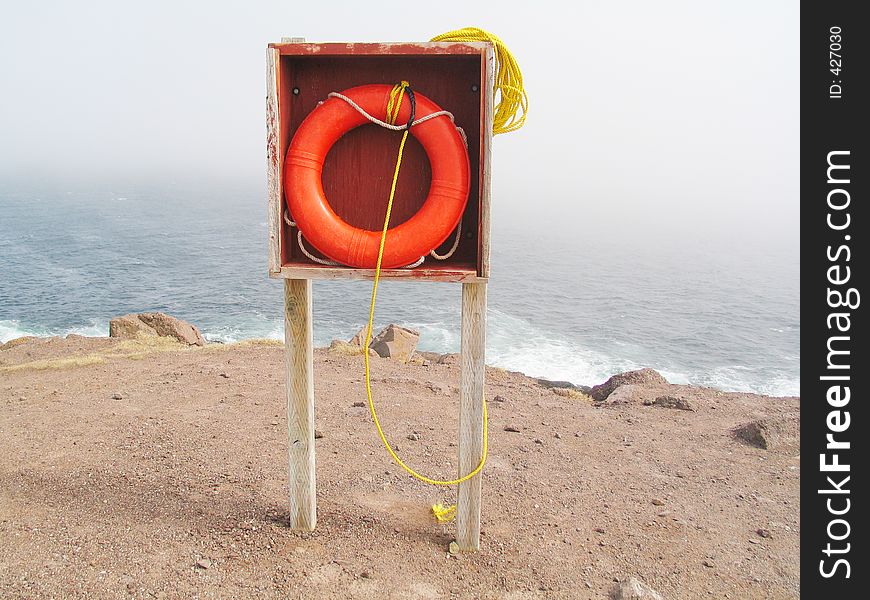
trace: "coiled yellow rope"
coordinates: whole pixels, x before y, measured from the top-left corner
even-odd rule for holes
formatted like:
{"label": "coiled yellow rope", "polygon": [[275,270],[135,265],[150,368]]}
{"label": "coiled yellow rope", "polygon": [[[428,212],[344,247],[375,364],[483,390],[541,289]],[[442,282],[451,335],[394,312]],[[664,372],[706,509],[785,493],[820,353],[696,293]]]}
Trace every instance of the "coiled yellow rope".
{"label": "coiled yellow rope", "polygon": [[494,135],[516,131],[524,125],[528,109],[528,97],[524,88],[522,74],[518,63],[508,48],[496,35],[475,27],[466,27],[444,33],[432,38],[431,41],[436,42],[444,41],[467,42],[481,41],[490,42],[494,45],[497,65],[493,91],[500,95],[495,106],[493,122],[493,131]]}
{"label": "coiled yellow rope", "polygon": [[[422,475],[407,465],[396,453],[386,438],[375,409],[371,387],[370,368],[368,349],[372,337],[374,313],[384,248],[397,182],[405,145],[409,131],[406,127],[400,143],[383,227],[381,235],[373,285],[367,331],[364,345],[365,369],[365,382],[369,409],[383,445],[397,464],[413,477],[430,484],[447,486],[461,483],[477,475],[485,464],[488,450],[487,427],[487,412],[485,400],[483,402],[483,410],[484,428],[482,457],[477,467],[465,475],[453,480],[439,480]],[[390,124],[395,124],[406,88],[410,87],[406,80],[393,87],[387,109],[387,119]],[[450,520],[455,512],[455,507],[445,507],[437,503],[432,508],[436,518],[440,521]]]}

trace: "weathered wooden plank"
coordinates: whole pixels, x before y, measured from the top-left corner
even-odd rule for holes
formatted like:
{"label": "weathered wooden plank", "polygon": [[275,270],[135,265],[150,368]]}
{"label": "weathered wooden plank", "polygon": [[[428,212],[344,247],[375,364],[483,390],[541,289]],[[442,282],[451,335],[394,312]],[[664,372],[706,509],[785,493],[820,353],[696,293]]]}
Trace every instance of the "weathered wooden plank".
{"label": "weathered wooden plank", "polygon": [[[381,271],[380,277],[384,279],[392,279],[400,281],[415,281],[424,280],[461,283],[486,282],[486,278],[481,278],[474,267],[458,268],[454,265],[434,265],[430,268],[424,267],[418,267],[414,269],[390,269]],[[294,265],[284,265],[280,270],[280,277],[291,279],[297,279],[301,278],[338,280],[342,279],[355,280],[373,280],[375,273],[374,269],[359,269],[347,267],[337,267],[300,264]]]}
{"label": "weathered wooden plank", "polygon": [[268,267],[270,276],[279,276],[281,267],[280,252],[281,234],[282,180],[282,152],[280,144],[280,118],[278,100],[278,62],[280,58],[278,51],[268,47],[266,55],[266,123],[267,141],[268,217],[269,236],[268,245]]}
{"label": "weathered wooden plank", "polygon": [[282,55],[316,55],[320,56],[341,55],[390,55],[404,54],[408,55],[437,54],[479,54],[490,44],[486,42],[392,42],[370,43],[285,43],[269,43],[269,47],[277,49]]}
{"label": "weathered wooden plank", "polygon": [[479,273],[481,277],[488,278],[490,274],[490,244],[491,222],[491,155],[493,136],[494,102],[495,53],[493,45],[488,45],[481,65],[484,84],[481,96],[481,108],[482,120],[480,136],[480,175],[479,238]]}
{"label": "weathered wooden plank", "polygon": [[[472,471],[479,463],[483,450],[483,406],[485,390],[485,354],[487,287],[486,283],[464,283],[462,291],[460,408],[458,460],[460,476]],[[457,527],[456,540],[461,550],[479,550],[480,537],[481,475],[479,474],[459,485],[456,519]]]}
{"label": "weathered wooden plank", "polygon": [[[413,72],[413,83],[425,94],[452,112],[469,137],[469,157],[473,168],[468,203],[463,216],[463,237],[454,255],[442,263],[450,271],[428,270],[429,264],[409,272],[384,273],[384,277],[421,281],[431,274],[434,281],[457,282],[485,281],[489,270],[489,240],[480,237],[489,235],[489,207],[482,204],[482,192],[489,193],[489,169],[484,167],[484,151],[490,152],[491,125],[485,127],[486,109],[492,109],[491,64],[494,60],[492,46],[488,42],[456,43],[451,42],[334,44],[288,43],[271,45],[276,53],[278,114],[275,122],[278,132],[274,183],[270,183],[270,192],[278,209],[271,218],[278,219],[277,254],[281,274],[273,270],[275,250],[270,247],[270,276],[290,278],[370,279],[374,276],[370,270],[350,271],[343,267],[324,267],[309,260],[296,246],[295,232],[281,223],[283,204],[282,179],[283,155],[297,127],[329,92],[375,81],[405,79]],[[363,229],[380,230],[383,218],[383,202],[389,194],[390,177],[372,177],[371,173],[389,173],[394,167],[396,135],[384,130],[362,127],[343,136],[331,150],[322,174],[324,191],[334,211],[349,224]],[[429,163],[420,144],[412,137],[407,146],[393,206],[393,225],[403,222],[418,211],[426,197],[430,182]],[[444,253],[453,241],[452,236],[439,247]],[[465,273],[471,267],[474,274]]]}
{"label": "weathered wooden plank", "polygon": [[289,279],[284,281],[285,297],[285,355],[287,382],[288,458],[289,486],[289,525],[297,530],[313,530],[316,524],[315,427],[314,383],[313,374],[312,281],[305,279]]}

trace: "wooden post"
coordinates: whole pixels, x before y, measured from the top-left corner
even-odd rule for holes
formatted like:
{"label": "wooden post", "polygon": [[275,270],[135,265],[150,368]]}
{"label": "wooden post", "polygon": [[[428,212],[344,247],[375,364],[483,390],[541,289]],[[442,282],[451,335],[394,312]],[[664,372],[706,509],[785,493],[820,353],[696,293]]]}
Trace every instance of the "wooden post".
{"label": "wooden post", "polygon": [[[485,373],[486,295],[487,290],[486,283],[464,283],[462,289],[460,413],[458,459],[460,476],[470,472],[479,464],[483,450],[483,412]],[[457,524],[456,542],[461,550],[478,550],[480,538],[480,520],[481,478],[479,474],[459,485],[456,520]]]}
{"label": "wooden post", "polygon": [[316,524],[316,495],[314,423],[315,417],[313,362],[312,283],[310,279],[285,279],[285,359],[287,374],[287,398],[290,525],[293,530],[313,530]]}

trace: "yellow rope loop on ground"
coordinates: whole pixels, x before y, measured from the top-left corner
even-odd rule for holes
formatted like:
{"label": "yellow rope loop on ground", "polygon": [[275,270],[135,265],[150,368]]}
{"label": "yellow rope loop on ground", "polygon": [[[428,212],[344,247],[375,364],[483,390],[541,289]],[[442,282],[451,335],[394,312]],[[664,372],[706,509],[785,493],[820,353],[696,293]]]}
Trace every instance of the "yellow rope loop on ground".
{"label": "yellow rope loop on ground", "polygon": [[446,523],[454,519],[456,514],[457,506],[455,505],[446,506],[440,503],[433,505],[431,509],[436,519],[440,523]]}
{"label": "yellow rope loop on ground", "polygon": [[[371,387],[370,366],[368,348],[372,338],[374,314],[384,248],[401,164],[405,145],[409,131],[406,127],[401,139],[381,236],[372,291],[367,331],[364,345],[365,375],[365,383],[369,409],[381,440],[393,460],[409,474],[417,479],[430,484],[446,486],[458,484],[468,480],[478,474],[484,466],[488,454],[487,411],[485,399],[482,399],[484,428],[482,455],[479,464],[470,472],[456,479],[448,480],[439,480],[424,476],[407,465],[396,453],[386,438],[375,409]],[[391,124],[395,123],[408,82],[404,81],[393,87],[387,109],[387,118]],[[456,506],[446,507],[437,503],[431,509],[439,522],[445,522],[452,519],[456,511]]]}
{"label": "yellow rope loop on ground", "polygon": [[441,34],[430,40],[434,42],[448,41],[459,42],[471,42],[480,41],[491,42],[494,46],[497,64],[493,92],[500,95],[494,110],[493,127],[494,135],[515,131],[524,125],[528,109],[528,97],[523,85],[523,78],[518,62],[504,43],[495,35],[479,28],[467,27]]}

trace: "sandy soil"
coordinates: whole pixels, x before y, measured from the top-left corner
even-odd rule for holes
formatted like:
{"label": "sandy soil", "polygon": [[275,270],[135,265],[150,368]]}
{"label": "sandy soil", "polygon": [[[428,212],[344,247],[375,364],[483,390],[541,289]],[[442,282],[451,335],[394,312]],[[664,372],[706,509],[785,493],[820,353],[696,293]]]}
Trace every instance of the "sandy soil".
{"label": "sandy soil", "polygon": [[[390,462],[378,439],[366,408],[352,406],[365,398],[361,357],[316,351],[317,405],[318,528],[311,534],[294,533],[285,525],[286,432],[282,347],[255,344],[183,349],[173,344],[141,349],[111,339],[34,340],[0,350],[0,597],[163,598],[609,598],[618,581],[634,575],[668,598],[799,598],[799,401],[676,386],[623,386],[602,404],[579,394],[560,395],[521,374],[488,369],[491,456],[483,477],[482,551],[450,556],[453,525],[436,525],[428,510],[433,502],[454,500],[455,488],[434,488],[411,479]],[[410,462],[431,475],[455,475],[459,366],[400,364],[388,359],[374,359],[375,392],[385,428]],[[772,424],[769,449],[760,449],[734,438],[733,428],[758,418]],[[643,405],[664,392],[689,400],[694,411]]]}

